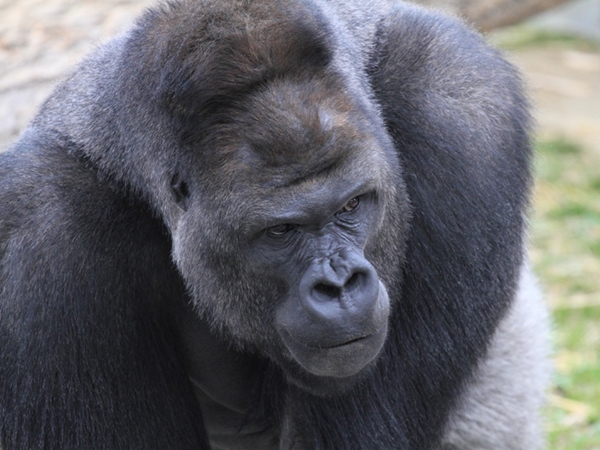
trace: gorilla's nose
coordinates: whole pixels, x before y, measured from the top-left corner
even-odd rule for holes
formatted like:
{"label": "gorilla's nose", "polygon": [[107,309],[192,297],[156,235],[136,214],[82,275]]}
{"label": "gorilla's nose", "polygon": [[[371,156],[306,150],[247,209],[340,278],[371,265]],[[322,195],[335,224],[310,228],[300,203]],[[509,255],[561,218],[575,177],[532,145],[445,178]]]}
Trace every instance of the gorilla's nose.
{"label": "gorilla's nose", "polygon": [[377,306],[379,293],[379,281],[374,267],[362,256],[354,252],[341,252],[314,262],[304,274],[300,283],[300,301],[304,310],[315,320],[341,322],[349,321],[356,322],[357,317],[362,316],[367,320],[372,318],[374,311]]}

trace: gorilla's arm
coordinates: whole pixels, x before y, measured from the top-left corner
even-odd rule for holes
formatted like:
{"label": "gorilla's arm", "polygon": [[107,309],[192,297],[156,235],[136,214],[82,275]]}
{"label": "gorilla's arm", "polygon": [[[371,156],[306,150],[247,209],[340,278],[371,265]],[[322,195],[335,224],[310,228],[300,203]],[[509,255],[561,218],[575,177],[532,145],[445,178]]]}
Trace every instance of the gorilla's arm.
{"label": "gorilla's arm", "polygon": [[[489,339],[515,298],[523,256],[525,226],[524,219],[530,182],[529,118],[517,73],[495,51],[485,46],[480,36],[451,20],[414,8],[400,8],[386,18],[379,32],[371,79],[389,132],[393,139],[400,158],[413,211],[400,305],[395,316],[395,344],[401,353],[398,378],[404,381],[408,395],[415,396],[415,403],[403,401],[410,425],[421,431],[438,429],[451,410],[462,388],[470,379],[477,362],[484,358]],[[422,442],[415,442],[411,448],[429,448]]]}
{"label": "gorilla's arm", "polygon": [[[446,424],[479,362],[485,359],[489,341],[514,300],[523,258],[524,218],[530,184],[530,149],[527,134],[530,122],[519,79],[512,67],[485,45],[480,37],[453,20],[412,7],[400,6],[381,22],[368,74],[399,156],[413,212],[402,284],[395,293],[400,299],[390,319],[391,332],[379,365],[366,386],[356,389],[342,401],[317,400],[298,402],[300,418],[308,417],[317,434],[315,439],[337,448],[432,448],[442,437]],[[326,418],[337,417],[347,425],[337,428]],[[300,420],[293,427],[303,430]],[[484,389],[495,389],[492,381]],[[534,406],[529,412],[536,415]]]}
{"label": "gorilla's arm", "polygon": [[180,301],[184,295],[181,282],[170,260],[170,244],[161,226],[145,208],[96,177],[69,142],[49,132],[41,132],[33,128],[13,150],[0,156],[0,238],[0,315],[2,322],[0,335],[0,439],[6,448],[149,448],[208,448],[198,407],[179,359],[177,341],[166,304]]}
{"label": "gorilla's arm", "polygon": [[507,315],[502,319],[490,345],[485,359],[481,361],[474,376],[456,409],[452,414],[441,445],[442,450],[488,449],[544,449],[544,441],[541,431],[541,419],[537,412],[544,403],[545,389],[550,379],[549,344],[547,337],[549,333],[548,313],[539,289],[529,268],[525,266],[521,273],[518,293]]}

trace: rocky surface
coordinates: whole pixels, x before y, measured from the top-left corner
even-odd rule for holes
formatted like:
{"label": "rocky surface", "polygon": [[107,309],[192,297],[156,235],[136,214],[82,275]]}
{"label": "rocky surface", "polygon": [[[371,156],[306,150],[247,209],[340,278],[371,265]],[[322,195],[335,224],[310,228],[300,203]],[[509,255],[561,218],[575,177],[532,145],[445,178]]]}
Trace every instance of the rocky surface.
{"label": "rocky surface", "polygon": [[57,83],[68,74],[85,55],[97,45],[121,31],[127,29],[140,12],[153,2],[146,0],[0,0],[0,151],[13,142],[32,117],[41,103],[49,94]]}
{"label": "rocky surface", "polygon": [[[128,27],[142,10],[152,4],[152,0],[0,0],[0,151],[8,147],[15,139],[56,84],[95,46]],[[524,49],[511,53],[510,57],[521,67],[530,86],[536,108],[535,112],[541,135],[562,136],[572,139],[600,152],[600,53],[548,48]]]}

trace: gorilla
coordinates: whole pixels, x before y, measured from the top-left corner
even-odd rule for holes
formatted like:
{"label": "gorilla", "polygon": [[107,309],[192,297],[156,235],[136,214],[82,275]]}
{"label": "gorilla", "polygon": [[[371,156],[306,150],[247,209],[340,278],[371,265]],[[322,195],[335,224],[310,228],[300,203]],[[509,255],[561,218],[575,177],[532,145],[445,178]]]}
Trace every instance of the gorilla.
{"label": "gorilla", "polygon": [[16,144],[0,157],[0,442],[3,449],[439,449],[535,449],[544,445],[538,415],[547,378],[547,316],[526,258],[526,214],[531,183],[530,119],[518,74],[480,36],[455,21],[413,6],[384,0],[174,0],[147,11],[131,30],[98,49],[52,94]]}

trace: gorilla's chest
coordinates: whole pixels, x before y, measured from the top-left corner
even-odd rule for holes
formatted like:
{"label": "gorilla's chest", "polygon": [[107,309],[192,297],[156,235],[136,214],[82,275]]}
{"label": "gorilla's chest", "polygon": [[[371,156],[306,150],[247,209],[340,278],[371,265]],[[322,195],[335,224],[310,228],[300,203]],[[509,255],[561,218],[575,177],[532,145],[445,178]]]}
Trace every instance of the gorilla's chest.
{"label": "gorilla's chest", "polygon": [[204,421],[204,425],[208,435],[212,449],[217,450],[275,449],[279,448],[279,435],[278,430],[252,424],[248,424],[242,427],[243,419],[243,413],[228,407],[214,400],[200,387],[195,384],[194,391],[200,405]]}
{"label": "gorilla's chest", "polygon": [[257,362],[251,357],[232,350],[211,333],[207,325],[190,314],[182,322],[182,336],[185,347],[185,361],[188,375],[193,384],[194,393],[202,411],[204,425],[210,440],[211,448],[218,450],[267,449],[279,447],[279,434],[278,430],[260,425],[244,422],[244,415],[249,405],[250,397],[258,375]]}

